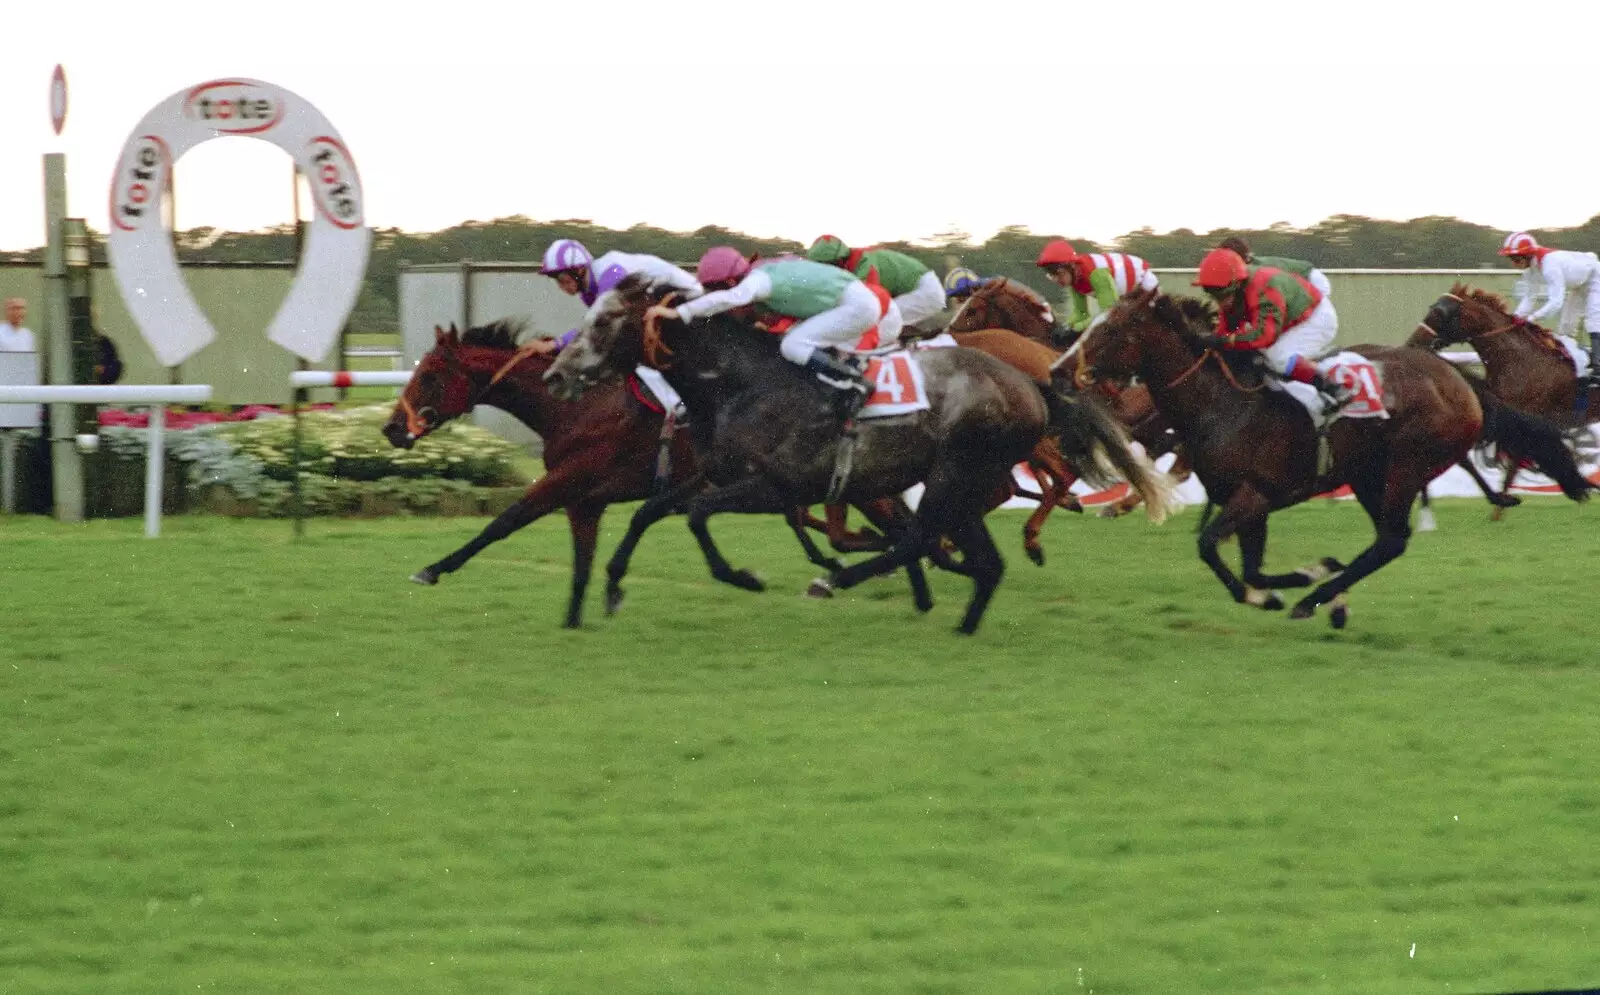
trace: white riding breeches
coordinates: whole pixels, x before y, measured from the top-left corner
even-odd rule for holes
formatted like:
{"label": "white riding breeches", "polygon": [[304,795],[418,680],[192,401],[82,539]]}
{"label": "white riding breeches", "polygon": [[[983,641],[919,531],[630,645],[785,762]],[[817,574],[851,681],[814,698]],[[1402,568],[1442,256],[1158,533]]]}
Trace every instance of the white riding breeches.
{"label": "white riding breeches", "polygon": [[1577,338],[1578,326],[1581,319],[1586,331],[1591,334],[1600,333],[1600,278],[1591,277],[1587,286],[1569,290],[1563,303],[1559,320],[1559,333]]}
{"label": "white riding breeches", "polygon": [[1305,321],[1282,333],[1274,343],[1262,351],[1275,370],[1287,374],[1295,356],[1301,356],[1312,361],[1322,357],[1332,344],[1337,334],[1337,317],[1330,300],[1325,297]]}
{"label": "white riding breeches", "polygon": [[917,284],[911,291],[894,298],[904,325],[919,327],[926,321],[942,313],[946,304],[946,298],[942,284],[936,274],[930,271],[922,275]]}
{"label": "white riding breeches", "polygon": [[834,308],[798,322],[784,336],[780,344],[780,351],[784,358],[798,365],[804,365],[817,348],[853,345],[857,339],[875,324],[880,324],[879,298],[860,281],[853,281],[846,285],[839,302]]}

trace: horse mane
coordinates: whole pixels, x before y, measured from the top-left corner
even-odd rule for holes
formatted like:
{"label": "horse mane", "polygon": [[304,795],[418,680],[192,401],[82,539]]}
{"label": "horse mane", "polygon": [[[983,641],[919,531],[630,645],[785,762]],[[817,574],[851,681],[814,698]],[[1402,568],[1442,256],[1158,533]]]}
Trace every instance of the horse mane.
{"label": "horse mane", "polygon": [[1469,287],[1463,283],[1457,282],[1452,285],[1451,293],[1461,299],[1472,301],[1514,321],[1516,329],[1524,333],[1539,348],[1550,355],[1568,361],[1567,353],[1555,334],[1544,327],[1524,319],[1516,319],[1506,307],[1503,298],[1491,291]]}
{"label": "horse mane", "polygon": [[460,343],[465,346],[474,346],[493,349],[514,350],[519,347],[521,336],[525,332],[528,323],[524,318],[500,318],[489,324],[470,328],[460,336]]}
{"label": "horse mane", "polygon": [[1461,282],[1454,282],[1451,288],[1451,294],[1464,299],[1470,300],[1509,316],[1503,299],[1498,295],[1485,289],[1473,288]]}

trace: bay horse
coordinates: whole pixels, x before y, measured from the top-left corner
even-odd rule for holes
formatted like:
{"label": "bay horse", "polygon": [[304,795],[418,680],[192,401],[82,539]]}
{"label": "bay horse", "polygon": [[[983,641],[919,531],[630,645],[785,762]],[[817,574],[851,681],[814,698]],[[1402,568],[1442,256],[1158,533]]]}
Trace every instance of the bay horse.
{"label": "bay horse", "polygon": [[[986,351],[1010,362],[1015,352],[1004,343],[980,338],[987,329],[1006,329],[1051,349],[1051,363],[1078,335],[1059,323],[1047,300],[1025,284],[1003,277],[993,278],[972,293],[954,315],[946,329],[960,344]],[[1153,405],[1148,388],[1139,383],[1121,387],[1108,382],[1096,385],[1112,406],[1112,412],[1153,460],[1178,449],[1168,473],[1174,483],[1181,483],[1191,475],[1186,461],[1168,424]],[[1099,516],[1113,518],[1133,511],[1141,501],[1136,491],[1103,506]],[[1037,372],[1025,366],[1030,375]]]}
{"label": "bay horse", "polygon": [[[1339,418],[1325,429],[1329,460],[1319,467],[1319,438],[1305,409],[1283,392],[1268,389],[1254,354],[1232,355],[1214,348],[1215,311],[1209,303],[1148,290],[1124,298],[1062,358],[1059,372],[1084,387],[1103,379],[1138,375],[1150,388],[1155,405],[1174,426],[1209,496],[1222,510],[1199,532],[1199,554],[1237,601],[1273,611],[1284,606],[1273,590],[1321,584],[1294,605],[1290,618],[1311,618],[1317,607],[1329,603],[1331,625],[1341,629],[1349,618],[1345,593],[1351,586],[1404,553],[1410,534],[1410,508],[1427,482],[1464,457],[1487,432],[1512,440],[1575,501],[1587,500],[1589,488],[1555,426],[1498,402],[1485,383],[1424,350],[1364,345],[1350,347],[1380,369],[1387,418]],[[1376,540],[1346,566],[1329,557],[1306,569],[1274,576],[1262,573],[1269,513],[1334,490],[1347,484],[1376,527]],[[1238,535],[1243,565],[1242,582],[1217,555],[1219,541]]]}
{"label": "bay horse", "polygon": [[[688,498],[688,520],[714,578],[747,590],[762,590],[763,584],[747,571],[732,569],[710,536],[706,519],[718,512],[771,513],[819,502],[830,490],[841,432],[830,389],[778,353],[778,336],[763,334],[732,312],[690,326],[676,320],[646,321],[646,311],[672,294],[640,275],[627,278],[590,308],[577,339],[565,348],[545,376],[557,396],[573,397],[642,363],[661,371],[688,407],[709,491],[693,493],[699,483],[648,501],[640,508],[608,568],[608,598],[621,599],[621,580],[637,539],[677,501]],[[1172,497],[1143,458],[1132,450],[1116,422],[1085,399],[1066,397],[991,356],[964,347],[914,350],[910,355],[926,386],[929,408],[908,414],[859,422],[853,464],[841,496],[856,505],[925,484],[914,518],[885,553],[813,582],[813,592],[827,594],[916,563],[947,536],[963,555],[959,570],[970,577],[975,588],[957,631],[975,633],[1005,569],[984,521],[987,501],[1049,431],[1061,441],[1063,453],[1091,477],[1107,480],[1119,470],[1163,512]]]}
{"label": "bay horse", "polygon": [[[1568,432],[1574,442],[1600,419],[1600,388],[1580,383],[1572,360],[1553,333],[1509,312],[1498,295],[1457,282],[1434,302],[1411,336],[1407,344],[1433,349],[1455,344],[1471,344],[1482,361],[1489,389],[1508,405],[1543,418]],[[1508,494],[1520,469],[1514,457],[1508,466],[1494,516],[1499,519],[1502,508],[1519,502]],[[1486,493],[1495,499],[1487,483],[1478,478]]]}
{"label": "bay horse", "polygon": [[[659,408],[648,404],[632,385],[619,380],[596,389],[574,404],[554,398],[542,379],[554,358],[519,346],[523,323],[504,320],[462,332],[437,328],[435,344],[417,366],[382,431],[392,445],[406,449],[442,425],[484,404],[506,411],[543,438],[546,473],[463,547],[412,575],[413,582],[431,586],[489,546],[559,508],[566,512],[574,550],[571,589],[564,626],[580,628],[584,596],[592,571],[600,521],[608,505],[645,499],[654,492],[665,417]],[[686,431],[671,432],[667,450],[668,485],[680,484],[695,475],[695,452]],[[812,561],[832,570],[841,565],[821,553],[800,526],[795,530]],[[885,529],[892,525],[885,508],[863,509],[869,520]],[[791,527],[802,509],[791,509]]]}

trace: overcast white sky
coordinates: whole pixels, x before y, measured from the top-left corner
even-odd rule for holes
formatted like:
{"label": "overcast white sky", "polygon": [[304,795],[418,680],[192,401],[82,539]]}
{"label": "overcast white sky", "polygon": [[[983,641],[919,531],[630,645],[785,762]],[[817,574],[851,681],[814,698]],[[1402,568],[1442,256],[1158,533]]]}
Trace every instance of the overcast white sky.
{"label": "overcast white sky", "polygon": [[[723,3],[698,0],[435,1],[405,14],[406,4],[12,3],[0,17],[0,185],[10,192],[0,213],[0,249],[43,242],[41,153],[68,153],[71,212],[104,231],[111,169],[138,118],[172,93],[212,78],[243,75],[282,85],[318,106],[343,134],[362,172],[370,225],[425,231],[512,214],[689,230],[707,224],[806,241],[828,230],[855,242],[924,237],[955,226],[983,237],[1004,223],[1105,240],[1135,228],[1306,225],[1338,212],[1399,219],[1440,213],[1502,228],[1573,226],[1600,212],[1600,64],[1600,1],[1499,2],[1235,0],[1119,3],[1056,0],[941,3],[882,0]],[[179,227],[257,228],[290,220],[289,158],[260,140],[228,137],[198,147],[178,163]],[[48,73],[59,60],[68,72],[71,108],[64,136],[49,132]]]}

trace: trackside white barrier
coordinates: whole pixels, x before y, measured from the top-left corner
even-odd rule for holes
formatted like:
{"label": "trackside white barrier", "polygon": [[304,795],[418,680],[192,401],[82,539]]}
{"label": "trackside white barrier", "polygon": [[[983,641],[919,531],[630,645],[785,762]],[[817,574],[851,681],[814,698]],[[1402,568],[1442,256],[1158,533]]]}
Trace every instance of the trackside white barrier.
{"label": "trackside white barrier", "polygon": [[65,403],[86,404],[119,403],[149,406],[145,503],[145,535],[152,539],[160,534],[164,465],[165,404],[195,404],[210,401],[213,388],[209,385],[60,385],[56,386],[0,386],[0,403]]}
{"label": "trackside white barrier", "polygon": [[290,374],[291,386],[298,389],[318,387],[390,386],[405,386],[412,377],[409,371],[311,371],[295,371]]}

